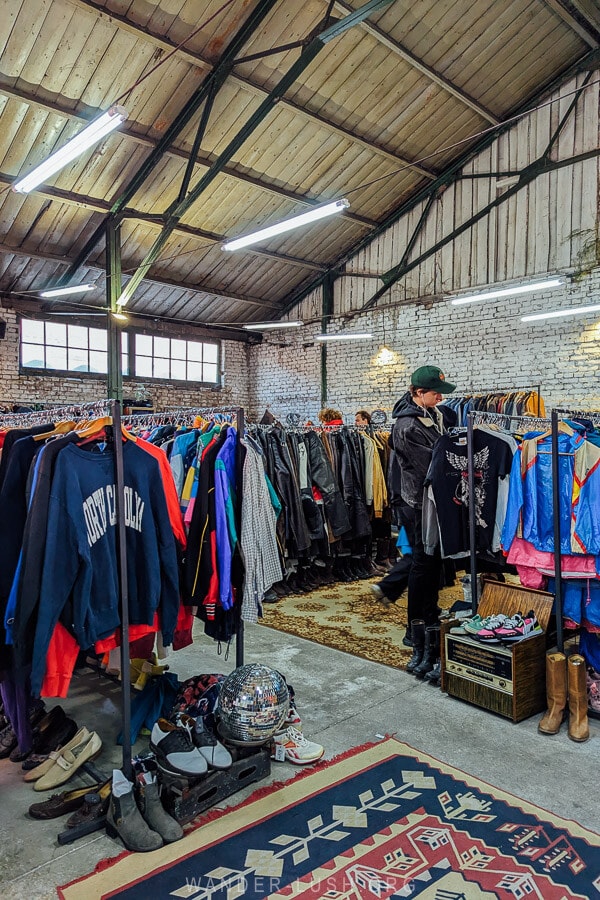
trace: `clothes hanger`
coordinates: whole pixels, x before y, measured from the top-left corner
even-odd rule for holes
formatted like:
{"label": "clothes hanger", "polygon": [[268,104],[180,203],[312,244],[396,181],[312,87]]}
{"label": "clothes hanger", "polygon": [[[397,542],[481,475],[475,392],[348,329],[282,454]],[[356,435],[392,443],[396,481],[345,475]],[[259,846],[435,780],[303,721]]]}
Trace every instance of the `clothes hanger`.
{"label": "clothes hanger", "polygon": [[44,441],[58,435],[66,434],[76,429],[76,423],[73,421],[65,421],[56,423],[54,427],[51,431],[35,435],[32,436],[35,441]]}

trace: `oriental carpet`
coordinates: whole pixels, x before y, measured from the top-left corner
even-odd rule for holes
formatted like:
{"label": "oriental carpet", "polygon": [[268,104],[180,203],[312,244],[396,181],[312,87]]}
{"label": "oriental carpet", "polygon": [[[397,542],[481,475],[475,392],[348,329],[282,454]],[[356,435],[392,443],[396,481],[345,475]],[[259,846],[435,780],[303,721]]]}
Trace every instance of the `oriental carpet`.
{"label": "oriental carpet", "polygon": [[427,900],[511,900],[536,897],[545,900],[600,897],[600,836],[487,784],[390,737],[380,743],[355,750],[332,762],[318,765],[285,784],[264,788],[238,807],[215,813],[180,841],[149,854],[127,854],[93,874],[58,890],[63,900],[139,900],[177,898],[200,900],[234,900],[239,897],[276,900],[366,900],[409,897]]}

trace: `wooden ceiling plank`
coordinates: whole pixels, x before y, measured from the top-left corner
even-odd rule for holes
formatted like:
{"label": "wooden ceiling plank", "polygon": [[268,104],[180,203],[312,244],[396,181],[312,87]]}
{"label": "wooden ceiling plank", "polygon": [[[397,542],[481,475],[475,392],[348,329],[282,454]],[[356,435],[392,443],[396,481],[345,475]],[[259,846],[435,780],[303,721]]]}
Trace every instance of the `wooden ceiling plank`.
{"label": "wooden ceiling plank", "polygon": [[[380,43],[396,55],[403,59],[422,74],[456,98],[462,103],[468,106],[483,118],[493,124],[497,124],[500,120],[486,107],[442,75],[426,64],[401,44],[390,37],[377,26],[366,20],[360,24],[361,29],[371,35]],[[333,8],[346,14],[353,8],[348,3],[336,0]]]}
{"label": "wooden ceiling plank", "polygon": [[597,49],[600,45],[598,41],[587,28],[586,29],[559,0],[544,0],[545,3],[576,33],[593,49]]}
{"label": "wooden ceiling plank", "polygon": [[[9,85],[0,75],[0,93],[48,113],[55,113],[70,120],[80,122],[89,122],[89,116],[84,116],[54,102],[42,100],[29,91]],[[225,166],[223,170],[223,174],[234,179],[251,185],[260,190],[309,207],[316,205],[322,200],[278,186],[262,179],[245,173],[232,166]],[[139,134],[126,126],[119,129],[118,135],[123,136],[145,147],[155,148],[159,141],[149,136]],[[375,227],[377,223],[367,217],[348,212],[344,214],[368,229]],[[197,167],[209,169],[215,159],[212,155],[200,154],[197,159]],[[188,155],[186,151],[172,146],[166,155],[187,161]],[[9,127],[14,131],[18,127],[19,118],[16,114],[8,118]],[[0,148],[5,136],[0,134]],[[21,119],[27,114],[23,110]]]}

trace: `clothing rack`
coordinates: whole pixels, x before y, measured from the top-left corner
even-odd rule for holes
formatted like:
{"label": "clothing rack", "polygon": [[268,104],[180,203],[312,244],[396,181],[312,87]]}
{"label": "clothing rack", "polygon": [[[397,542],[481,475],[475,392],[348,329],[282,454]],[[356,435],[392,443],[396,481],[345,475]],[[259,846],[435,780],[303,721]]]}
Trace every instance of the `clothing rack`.
{"label": "clothing rack", "polygon": [[[191,424],[196,417],[220,419],[222,421],[232,421],[224,417],[231,416],[235,417],[238,437],[236,444],[236,478],[237,488],[236,527],[241,535],[241,508],[244,453],[240,438],[244,433],[246,427],[245,420],[245,411],[243,407],[230,406],[218,407],[212,407],[174,407],[160,411],[152,411],[136,413],[122,417],[121,421],[123,425]],[[244,624],[241,616],[236,631],[236,668],[244,665]],[[236,584],[240,598],[242,584]]]}
{"label": "clothing rack", "polygon": [[[474,428],[478,425],[490,424],[498,426],[509,432],[511,423],[519,423],[515,431],[519,432],[537,430],[546,431],[551,425],[551,420],[546,418],[523,416],[511,416],[506,414],[481,411],[473,411],[468,414],[467,421],[467,449],[469,520],[469,543],[471,594],[472,612],[476,614],[478,605],[477,586],[476,524],[475,517],[475,482],[474,459]],[[560,569],[560,552],[558,556]]]}
{"label": "clothing rack", "polygon": [[[551,413],[552,470],[553,502],[553,537],[555,550],[554,559],[555,596],[557,625],[557,649],[562,652],[564,648],[564,635],[562,619],[562,607],[563,585],[560,546],[560,505],[558,431],[559,421],[563,421],[565,417],[573,419],[587,419],[600,426],[600,412],[562,408],[552,408]],[[555,552],[558,546],[559,553]]]}

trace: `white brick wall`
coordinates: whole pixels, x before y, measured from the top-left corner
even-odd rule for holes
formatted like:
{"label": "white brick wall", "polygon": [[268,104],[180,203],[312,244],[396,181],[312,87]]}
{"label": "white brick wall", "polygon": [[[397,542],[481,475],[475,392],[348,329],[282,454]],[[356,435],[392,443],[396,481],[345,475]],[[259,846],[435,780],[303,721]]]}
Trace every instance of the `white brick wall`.
{"label": "white brick wall", "polygon": [[[68,377],[19,373],[19,333],[16,313],[10,309],[0,309],[0,316],[7,324],[5,340],[0,341],[0,407],[21,403],[25,404],[40,401],[65,401],[73,403],[105,398],[106,394],[105,379],[74,375]],[[241,342],[223,341],[222,348],[223,385],[220,390],[188,388],[180,382],[138,382],[132,379],[124,378],[124,397],[134,397],[137,386],[144,384],[157,410],[178,406],[213,406],[248,405],[248,358],[247,345]]]}
{"label": "white brick wall", "polygon": [[[522,324],[521,315],[551,309],[600,303],[600,268],[587,277],[564,288],[493,302],[488,301],[455,308],[445,300],[428,309],[417,305],[369,311],[329,330],[371,331],[372,341],[327,343],[327,403],[342,410],[348,423],[353,420],[356,409],[384,408],[388,413],[408,384],[411,372],[420,364],[438,364],[460,391],[526,386],[541,383],[546,406],[576,403],[588,408],[600,408],[600,314]],[[250,379],[251,409],[260,416],[268,403],[281,418],[292,411],[314,420],[321,405],[320,345],[312,340],[320,330],[319,323],[299,329],[266,336],[262,345],[251,348]],[[392,362],[382,366],[376,357],[384,343],[394,354]]]}

